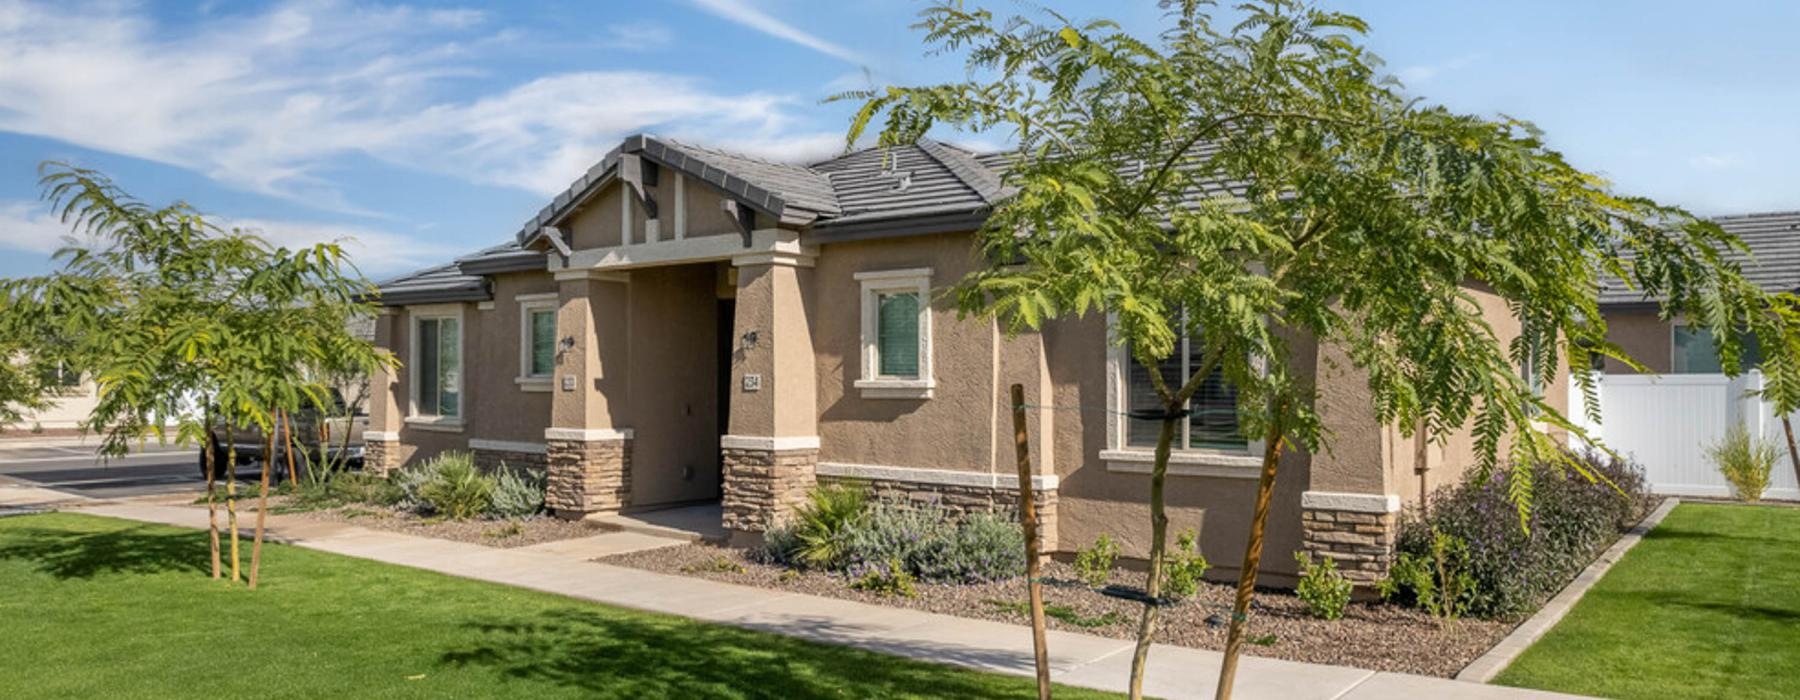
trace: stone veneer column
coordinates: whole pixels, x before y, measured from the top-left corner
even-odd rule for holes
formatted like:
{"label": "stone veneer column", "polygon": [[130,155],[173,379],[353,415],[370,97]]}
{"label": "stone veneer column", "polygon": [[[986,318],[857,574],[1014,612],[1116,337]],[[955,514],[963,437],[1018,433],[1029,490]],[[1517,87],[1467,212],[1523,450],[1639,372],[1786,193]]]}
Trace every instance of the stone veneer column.
{"label": "stone veneer column", "polygon": [[816,384],[817,362],[807,310],[812,287],[813,251],[799,244],[796,232],[781,230],[761,230],[754,236],[769,251],[733,258],[738,275],[732,345],[736,350],[731,371],[729,433],[721,437],[723,523],[736,544],[757,543],[768,528],[782,520],[814,484],[819,448]]}
{"label": "stone veneer column", "polygon": [[[373,475],[384,476],[403,465],[403,457],[399,434],[404,414],[399,377],[399,370],[383,367],[372,374],[369,381],[368,398],[369,422],[362,436],[365,444],[364,471]],[[387,349],[399,356],[404,357],[403,349],[396,346],[397,326],[404,316],[391,308],[383,308],[374,320],[375,346]]]}
{"label": "stone veneer column", "polygon": [[629,277],[625,273],[584,270],[565,270],[554,273],[559,285],[556,368],[553,382],[552,421],[545,433],[545,462],[547,470],[546,507],[559,517],[575,520],[598,512],[615,512],[630,505],[633,432],[619,422],[628,403],[629,319]]}
{"label": "stone veneer column", "polygon": [[1334,559],[1344,576],[1358,585],[1372,585],[1386,576],[1395,556],[1397,541],[1400,498],[1392,495],[1307,491],[1302,496],[1303,547],[1310,556]]}
{"label": "stone veneer column", "polygon": [[724,487],[721,499],[724,526],[737,539],[753,539],[774,525],[804,499],[815,483],[819,445],[818,438],[775,438],[724,436],[721,441],[724,476]]}
{"label": "stone veneer column", "polygon": [[632,432],[628,430],[580,430],[551,428],[546,431],[546,461],[548,474],[545,501],[546,508],[564,519],[578,519],[594,513],[616,512],[631,505]]}

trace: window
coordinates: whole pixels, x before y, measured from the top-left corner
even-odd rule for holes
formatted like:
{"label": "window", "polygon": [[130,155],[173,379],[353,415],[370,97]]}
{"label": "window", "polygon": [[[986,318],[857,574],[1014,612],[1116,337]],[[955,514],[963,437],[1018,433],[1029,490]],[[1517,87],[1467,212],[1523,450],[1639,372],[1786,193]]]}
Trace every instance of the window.
{"label": "window", "polygon": [[460,309],[448,310],[428,309],[414,311],[414,331],[412,349],[413,414],[423,422],[459,423],[461,415],[461,347],[462,337]]}
{"label": "window", "polygon": [[931,397],[934,386],[931,370],[930,281],[931,271],[928,267],[900,270],[865,272],[855,274],[862,288],[861,376],[854,384],[864,398],[891,399],[925,399]]}
{"label": "window", "polygon": [[[1673,327],[1671,372],[1677,374],[1716,374],[1724,371],[1710,328],[1677,324]],[[1757,368],[1760,364],[1760,348],[1756,336],[1745,333],[1740,336],[1741,355],[1740,360],[1742,369],[1746,371]]]}
{"label": "window", "polygon": [[[1108,355],[1106,404],[1108,425],[1107,448],[1099,453],[1108,471],[1144,474],[1151,471],[1162,422],[1154,419],[1135,419],[1128,416],[1131,411],[1160,411],[1162,404],[1149,373],[1158,371],[1170,389],[1178,388],[1203,362],[1203,347],[1197,336],[1178,340],[1173,354],[1150,367],[1137,362],[1127,347],[1113,346]],[[1203,383],[1188,404],[1189,416],[1181,422],[1174,440],[1169,469],[1170,475],[1233,478],[1256,478],[1264,445],[1244,435],[1238,420],[1236,389],[1224,379],[1222,371],[1216,370]]]}
{"label": "window", "polygon": [[558,295],[553,293],[516,296],[520,306],[520,368],[517,383],[526,391],[547,391],[554,371],[557,335],[556,320]]}
{"label": "window", "polygon": [[[1245,450],[1247,443],[1239,428],[1237,410],[1237,391],[1224,378],[1221,370],[1214,370],[1189,402],[1190,415],[1182,425],[1173,445],[1174,449],[1202,449]],[[1123,359],[1126,366],[1125,413],[1142,410],[1159,411],[1163,406],[1150,375],[1152,368],[1143,367],[1128,351]],[[1160,372],[1166,385],[1173,390],[1183,385],[1203,361],[1203,348],[1197,338],[1188,337],[1177,343],[1176,352],[1159,363],[1154,370]],[[1132,448],[1155,448],[1162,424],[1158,420],[1127,418],[1124,446]]]}

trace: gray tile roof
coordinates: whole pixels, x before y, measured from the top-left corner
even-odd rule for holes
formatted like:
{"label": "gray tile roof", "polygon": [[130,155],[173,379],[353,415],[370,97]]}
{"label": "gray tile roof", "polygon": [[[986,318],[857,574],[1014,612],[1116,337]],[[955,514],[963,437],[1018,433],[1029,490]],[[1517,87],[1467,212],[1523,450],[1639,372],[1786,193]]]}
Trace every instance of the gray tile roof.
{"label": "gray tile roof", "polygon": [[[1013,194],[1002,178],[1011,153],[980,153],[927,139],[905,146],[859,150],[807,165],[779,163],[717,149],[642,134],[627,138],[518,229],[513,242],[460,258],[456,262],[404,276],[381,285],[384,301],[425,298],[436,292],[459,299],[487,293],[481,275],[540,267],[544,256],[530,243],[544,227],[555,225],[617,176],[620,157],[631,152],[705,182],[788,226],[809,227],[819,240],[843,240],[942,231],[965,230],[979,224],[993,206]],[[1207,181],[1189,193],[1190,201],[1243,191],[1244,183]]]}
{"label": "gray tile roof", "polygon": [[[1738,263],[1746,276],[1767,292],[1800,290],[1800,211],[1785,211],[1717,217],[1713,221],[1745,243],[1750,255],[1734,253],[1727,258]],[[1616,279],[1609,278],[1603,282],[1598,301],[1603,304],[1647,303],[1656,301],[1633,289]]]}

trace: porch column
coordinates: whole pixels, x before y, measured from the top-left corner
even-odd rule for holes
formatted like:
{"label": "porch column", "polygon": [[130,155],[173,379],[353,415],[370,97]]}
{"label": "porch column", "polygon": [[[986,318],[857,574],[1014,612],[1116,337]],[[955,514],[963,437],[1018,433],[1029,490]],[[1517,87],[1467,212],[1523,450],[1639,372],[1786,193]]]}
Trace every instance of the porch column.
{"label": "porch column", "polygon": [[597,512],[615,512],[630,505],[632,432],[621,420],[627,394],[629,278],[623,273],[576,270],[557,272],[559,302],[551,426],[545,432],[547,476],[546,507],[558,517],[575,520]]}
{"label": "porch column", "polygon": [[1407,485],[1396,480],[1416,480],[1412,470],[1417,447],[1412,440],[1401,441],[1396,427],[1379,423],[1369,411],[1366,378],[1353,364],[1341,346],[1323,344],[1318,348],[1317,381],[1321,393],[1316,407],[1325,428],[1340,437],[1331,450],[1312,454],[1307,489],[1301,496],[1302,547],[1310,557],[1333,559],[1344,576],[1360,586],[1372,586],[1386,576],[1395,556],[1403,489]]}
{"label": "porch column", "polygon": [[816,399],[816,364],[809,315],[812,298],[812,255],[796,246],[792,251],[742,256],[733,260],[738,276],[731,374],[729,431],[720,439],[724,476],[722,500],[723,523],[737,543],[759,542],[764,531],[784,517],[814,484],[819,448]]}
{"label": "porch column", "polygon": [[[398,374],[403,369],[384,368],[375,371],[369,379],[367,402],[369,415],[367,427],[362,436],[365,444],[364,471],[376,475],[383,476],[403,465],[399,437],[405,411]],[[395,344],[399,336],[397,325],[402,322],[402,314],[390,307],[383,307],[374,320],[374,344],[404,358],[403,350]]]}

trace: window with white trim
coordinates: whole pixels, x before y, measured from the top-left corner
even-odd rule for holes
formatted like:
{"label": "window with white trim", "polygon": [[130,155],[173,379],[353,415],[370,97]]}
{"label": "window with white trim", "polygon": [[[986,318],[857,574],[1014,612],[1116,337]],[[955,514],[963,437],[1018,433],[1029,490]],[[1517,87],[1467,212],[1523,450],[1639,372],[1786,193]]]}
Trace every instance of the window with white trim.
{"label": "window with white trim", "polygon": [[[1100,453],[1111,471],[1147,472],[1161,428],[1161,420],[1129,417],[1132,411],[1160,412],[1164,407],[1149,373],[1158,371],[1171,391],[1177,390],[1202,364],[1204,347],[1197,335],[1178,340],[1172,354],[1149,367],[1137,361],[1127,346],[1114,345],[1109,352],[1107,405],[1109,418],[1107,448]],[[1188,403],[1189,415],[1178,424],[1172,447],[1171,475],[1240,477],[1253,474],[1263,450],[1262,442],[1245,436],[1238,421],[1237,391],[1216,368]]]}
{"label": "window with white trim", "polygon": [[520,307],[520,358],[519,383],[530,388],[538,384],[548,384],[554,372],[555,354],[557,336],[556,319],[558,302],[556,293],[523,295],[517,297]]}
{"label": "window with white trim", "polygon": [[861,285],[861,375],[854,385],[865,398],[909,399],[930,399],[934,386],[931,367],[930,279],[932,272],[928,267],[855,273]]}
{"label": "window with white trim", "polygon": [[462,336],[461,315],[458,311],[417,311],[413,313],[412,372],[412,416],[428,419],[459,419],[461,414],[462,364]]}
{"label": "window with white trim", "polygon": [[[1723,364],[1712,331],[1708,327],[1677,323],[1671,327],[1671,372],[1675,374],[1723,374]],[[1744,372],[1760,367],[1760,346],[1756,335],[1745,332],[1740,334],[1740,366]]]}

